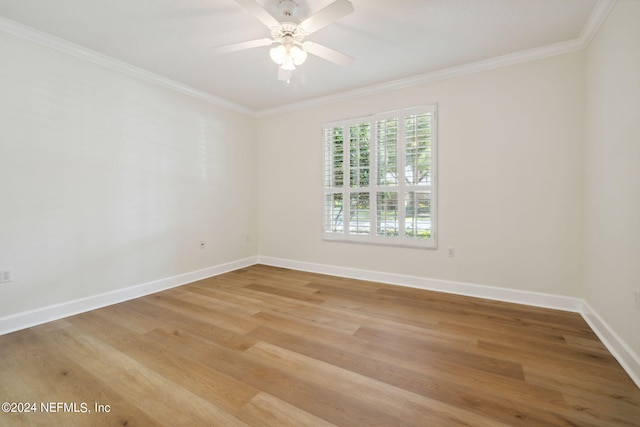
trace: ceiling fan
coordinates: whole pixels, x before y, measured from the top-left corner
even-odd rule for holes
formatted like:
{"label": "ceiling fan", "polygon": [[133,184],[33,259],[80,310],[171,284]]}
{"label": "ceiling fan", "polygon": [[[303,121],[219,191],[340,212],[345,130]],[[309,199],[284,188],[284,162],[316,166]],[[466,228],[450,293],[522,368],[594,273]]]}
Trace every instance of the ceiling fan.
{"label": "ceiling fan", "polygon": [[[305,41],[306,37],[354,11],[353,6],[349,0],[337,0],[327,6],[298,24],[286,21],[280,22],[261,6],[253,0],[234,0],[252,14],[271,30],[271,37],[232,44],[215,48],[214,52],[220,54],[234,52],[246,49],[279,44],[270,50],[270,57],[278,66],[278,80],[288,82],[297,65],[304,63],[309,53],[342,66],[350,66],[355,58],[311,41]],[[279,0],[279,9],[285,20],[292,17],[297,6],[296,2],[292,0]]]}

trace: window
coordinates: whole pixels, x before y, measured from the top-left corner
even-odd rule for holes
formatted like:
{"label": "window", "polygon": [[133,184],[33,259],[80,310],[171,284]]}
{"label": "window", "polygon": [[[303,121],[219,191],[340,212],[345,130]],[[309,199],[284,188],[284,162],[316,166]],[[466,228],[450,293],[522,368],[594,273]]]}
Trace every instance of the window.
{"label": "window", "polygon": [[324,125],[324,239],[436,248],[436,105],[430,105],[328,124]]}

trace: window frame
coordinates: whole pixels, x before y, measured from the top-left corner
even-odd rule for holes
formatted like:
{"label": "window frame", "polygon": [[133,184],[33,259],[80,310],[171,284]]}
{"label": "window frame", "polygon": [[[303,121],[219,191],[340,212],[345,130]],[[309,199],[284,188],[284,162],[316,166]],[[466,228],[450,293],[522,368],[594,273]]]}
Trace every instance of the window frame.
{"label": "window frame", "polygon": [[[438,200],[438,168],[437,155],[438,145],[437,104],[430,104],[354,118],[324,123],[322,131],[323,151],[323,181],[322,228],[323,240],[417,248],[437,249]],[[407,171],[405,161],[407,157],[406,118],[410,116],[430,114],[430,144],[429,183],[412,185],[405,182]],[[377,123],[382,120],[392,120],[397,119],[397,166],[398,178],[395,185],[380,185],[377,172],[379,143],[377,132]],[[350,127],[368,124],[369,134],[369,156],[368,160],[369,174],[368,186],[350,186],[351,165],[350,158]],[[410,192],[429,192],[430,211],[429,237],[423,238],[406,235],[406,217],[407,207],[404,199]],[[380,235],[376,232],[378,225],[378,193],[396,193],[397,235]],[[355,193],[369,193],[369,233],[365,235],[350,233],[351,225],[350,211],[351,195]],[[333,166],[335,162],[334,147],[336,128],[342,128],[342,186],[336,186]],[[342,194],[342,231],[338,232],[328,230],[327,224],[340,216],[328,213],[334,194]]]}

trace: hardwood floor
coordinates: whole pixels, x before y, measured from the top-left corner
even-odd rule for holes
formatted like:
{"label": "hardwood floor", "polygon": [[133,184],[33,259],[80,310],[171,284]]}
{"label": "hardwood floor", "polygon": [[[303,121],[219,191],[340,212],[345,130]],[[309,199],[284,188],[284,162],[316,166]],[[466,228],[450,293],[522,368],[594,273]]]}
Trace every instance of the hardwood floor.
{"label": "hardwood floor", "polygon": [[36,404],[34,413],[0,413],[0,425],[238,426],[359,426],[363,425],[398,426],[535,426],[539,425],[596,426],[640,425],[640,391],[578,314],[385,285],[257,265],[188,285],[0,337],[0,401]]}

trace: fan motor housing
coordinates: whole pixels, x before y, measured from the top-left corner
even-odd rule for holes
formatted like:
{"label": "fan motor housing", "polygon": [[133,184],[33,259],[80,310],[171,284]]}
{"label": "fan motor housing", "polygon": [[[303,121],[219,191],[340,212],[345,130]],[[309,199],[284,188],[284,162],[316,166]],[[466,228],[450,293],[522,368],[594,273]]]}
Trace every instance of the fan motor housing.
{"label": "fan motor housing", "polygon": [[286,41],[293,41],[293,43],[301,43],[306,35],[305,31],[295,23],[283,22],[281,25],[272,29],[271,34],[274,40],[278,42],[283,43]]}

